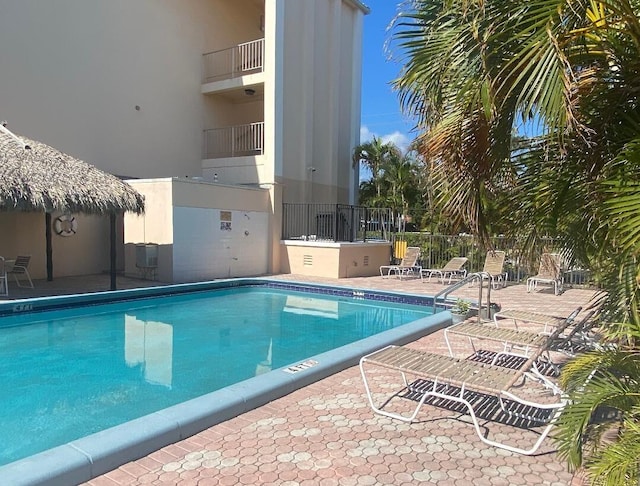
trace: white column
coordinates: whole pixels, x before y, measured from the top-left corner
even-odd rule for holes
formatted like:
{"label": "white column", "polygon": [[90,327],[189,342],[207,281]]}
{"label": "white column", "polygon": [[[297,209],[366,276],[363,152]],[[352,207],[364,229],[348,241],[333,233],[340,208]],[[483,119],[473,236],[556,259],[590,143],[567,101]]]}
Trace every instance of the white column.
{"label": "white column", "polygon": [[[356,146],[360,144],[361,110],[362,75],[363,21],[364,16],[361,10],[357,10],[352,31],[352,44],[353,52],[351,98],[352,108],[352,122],[350,140],[351,154]],[[349,199],[351,204],[358,204],[359,174],[359,163],[350,173],[350,192]]]}
{"label": "white column", "polygon": [[265,81],[264,108],[265,132],[265,179],[262,183],[273,183],[277,176],[282,176],[283,116],[284,103],[283,80],[284,25],[285,17],[285,0],[265,0],[265,57],[264,61]]}

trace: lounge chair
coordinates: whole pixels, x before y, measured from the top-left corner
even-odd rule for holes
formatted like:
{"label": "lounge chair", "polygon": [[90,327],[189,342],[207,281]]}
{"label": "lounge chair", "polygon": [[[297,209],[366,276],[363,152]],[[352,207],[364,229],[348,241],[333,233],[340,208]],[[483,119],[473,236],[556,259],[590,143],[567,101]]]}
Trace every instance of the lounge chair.
{"label": "lounge chair", "polygon": [[[412,422],[427,399],[433,396],[433,404],[445,406],[453,401],[464,406],[471,418],[477,434],[481,441],[492,446],[527,455],[535,453],[540,446],[566,404],[565,397],[544,403],[534,402],[516,394],[516,390],[523,391],[523,382],[532,383],[538,386],[542,383],[560,396],[562,390],[536,369],[536,361],[545,348],[541,347],[517,370],[474,361],[436,354],[404,347],[390,346],[360,358],[360,368],[369,403],[375,413],[407,422]],[[384,368],[398,372],[401,376],[406,396],[418,402],[413,412],[405,415],[383,410],[398,393],[396,392],[378,407],[374,401],[367,375],[368,367]],[[531,448],[525,449],[487,438],[485,422],[481,426],[478,418],[491,421],[500,420],[494,412],[500,412],[502,416],[515,420],[515,425],[529,427],[546,425]]]}
{"label": "lounge chair", "polygon": [[593,317],[597,311],[591,311],[580,322],[571,328],[569,333],[560,337],[555,342],[551,344],[551,348],[570,357],[574,357],[580,352],[588,351],[602,345],[598,336],[594,331],[597,321]]}
{"label": "lounge chair", "polygon": [[17,257],[11,268],[7,272],[7,274],[13,275],[15,280],[18,287],[26,287],[26,285],[21,285],[18,275],[25,275],[29,283],[29,287],[33,289],[34,287],[32,280],[28,271],[28,265],[29,265],[31,256],[26,256],[22,255]]}
{"label": "lounge chair", "polygon": [[[491,324],[484,324],[468,321],[451,327],[445,330],[445,339],[450,355],[454,356],[450,340],[450,335],[467,338],[473,350],[473,355],[481,355],[480,351],[476,346],[475,340],[489,341],[499,345],[502,349],[494,353],[484,353],[492,356],[491,364],[499,364],[499,360],[507,356],[514,357],[528,358],[532,352],[540,348],[544,348],[543,354],[546,360],[544,365],[552,367],[557,374],[559,370],[558,366],[553,363],[549,351],[561,351],[566,348],[568,344],[572,342],[575,336],[582,332],[591,320],[595,311],[588,312],[578,323],[574,325],[575,320],[582,308],[578,307],[558,326],[554,330],[551,335],[532,331],[519,330],[513,328],[497,327]],[[570,331],[564,334],[566,330]]]}
{"label": "lounge chair", "polygon": [[463,278],[467,275],[467,270],[463,268],[469,259],[465,257],[454,257],[443,267],[438,269],[434,268],[426,269],[421,269],[420,273],[422,280],[426,276],[429,282],[433,275],[437,275],[440,281],[444,283],[445,278],[449,277],[449,284],[454,276]]}
{"label": "lounge chair", "polygon": [[505,258],[505,251],[488,251],[485,260],[483,271],[483,273],[488,275],[492,288],[496,289],[500,287],[505,287],[507,282],[508,274],[503,270]]}
{"label": "lounge chair", "polygon": [[6,269],[5,264],[5,258],[0,256],[0,295],[4,296],[8,296],[8,282]]}
{"label": "lounge chair", "polygon": [[496,327],[504,327],[505,323],[511,323],[517,330],[519,322],[523,322],[537,324],[544,326],[543,333],[550,333],[554,329],[563,324],[567,318],[537,312],[520,310],[518,309],[507,309],[498,311],[494,314],[493,319]]}
{"label": "lounge chair", "polygon": [[561,254],[543,253],[541,257],[538,274],[527,279],[527,293],[537,289],[538,284],[549,284],[553,285],[554,291],[554,295],[558,295],[562,290],[563,284],[562,261]]}
{"label": "lounge chair", "polygon": [[383,278],[389,276],[392,272],[400,278],[407,275],[412,274],[416,272],[420,273],[421,268],[418,263],[421,251],[419,247],[407,247],[404,255],[400,263],[396,265],[388,265],[380,266],[380,273]]}

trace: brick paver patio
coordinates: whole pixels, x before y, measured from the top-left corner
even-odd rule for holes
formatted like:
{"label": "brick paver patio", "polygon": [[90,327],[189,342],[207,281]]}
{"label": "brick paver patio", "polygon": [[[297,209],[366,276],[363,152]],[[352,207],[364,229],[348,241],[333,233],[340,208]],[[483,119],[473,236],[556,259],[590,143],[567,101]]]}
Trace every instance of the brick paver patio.
{"label": "brick paver patio", "polygon": [[[416,422],[408,424],[373,414],[368,404],[358,367],[352,367],[281,398],[123,466],[87,483],[94,486],[155,484],[200,485],[280,484],[285,485],[394,485],[437,484],[441,486],[482,485],[581,485],[581,479],[570,472],[554,451],[553,440],[547,439],[536,455],[524,456],[488,446],[479,440],[467,416],[447,409],[425,405]],[[525,285],[513,285],[492,292],[492,300],[501,304],[503,308],[517,308],[567,316],[577,305],[587,305],[594,294],[593,290],[569,288],[559,297],[548,291],[527,294]],[[356,288],[371,288],[432,295],[443,288],[439,283],[423,283],[417,279],[384,279],[377,277],[333,280],[286,275],[275,278],[325,283]],[[488,427],[494,437],[519,443],[530,443],[534,439],[531,431],[490,423]],[[446,354],[443,332],[439,331],[414,342],[410,346]],[[462,288],[456,295],[477,298],[478,288]],[[374,377],[379,386],[388,388],[385,372]]]}

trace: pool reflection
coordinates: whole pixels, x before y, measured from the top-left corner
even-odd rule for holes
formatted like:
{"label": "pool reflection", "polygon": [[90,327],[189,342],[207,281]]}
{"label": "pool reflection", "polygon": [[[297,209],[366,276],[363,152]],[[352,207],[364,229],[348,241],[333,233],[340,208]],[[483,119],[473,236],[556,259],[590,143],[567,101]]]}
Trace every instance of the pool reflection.
{"label": "pool reflection", "polygon": [[140,320],[133,316],[125,314],[125,336],[124,351],[126,364],[130,367],[140,366],[143,372],[143,377],[148,383],[162,385],[170,388],[172,384],[173,360],[173,326],[166,323]]}

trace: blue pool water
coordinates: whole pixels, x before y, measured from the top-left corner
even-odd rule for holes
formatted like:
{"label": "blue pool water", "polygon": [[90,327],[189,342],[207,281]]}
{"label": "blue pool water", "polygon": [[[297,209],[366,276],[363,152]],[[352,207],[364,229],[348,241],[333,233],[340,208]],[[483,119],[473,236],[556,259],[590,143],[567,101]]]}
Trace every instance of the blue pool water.
{"label": "blue pool water", "polygon": [[431,309],[416,305],[364,300],[258,287],[246,287],[42,312],[0,318],[0,375],[3,380],[0,407],[0,464],[7,463],[230,385],[249,378],[427,316]]}

